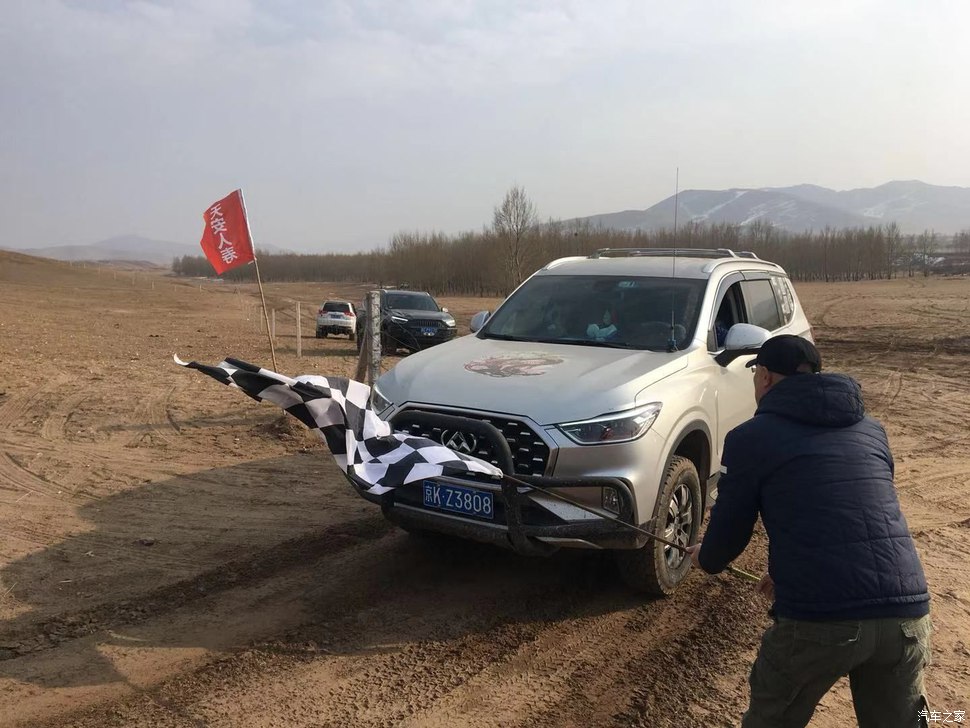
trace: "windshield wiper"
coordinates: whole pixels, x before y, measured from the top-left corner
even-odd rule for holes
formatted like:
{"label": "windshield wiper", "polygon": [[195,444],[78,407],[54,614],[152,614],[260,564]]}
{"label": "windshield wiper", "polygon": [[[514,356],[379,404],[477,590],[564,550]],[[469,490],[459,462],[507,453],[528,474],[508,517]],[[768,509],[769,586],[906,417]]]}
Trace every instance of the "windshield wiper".
{"label": "windshield wiper", "polygon": [[481,338],[508,341],[533,342],[538,342],[543,340],[532,338],[484,332]]}
{"label": "windshield wiper", "polygon": [[642,347],[624,342],[600,341],[589,339],[564,339],[560,338],[550,339],[517,336],[501,334],[487,333],[483,333],[481,338],[498,340],[550,344],[574,345],[631,350],[642,350]]}
{"label": "windshield wiper", "polygon": [[592,339],[557,339],[548,343],[559,343],[586,346],[591,346],[608,348],[627,349],[639,350],[642,347],[624,342],[600,341]]}

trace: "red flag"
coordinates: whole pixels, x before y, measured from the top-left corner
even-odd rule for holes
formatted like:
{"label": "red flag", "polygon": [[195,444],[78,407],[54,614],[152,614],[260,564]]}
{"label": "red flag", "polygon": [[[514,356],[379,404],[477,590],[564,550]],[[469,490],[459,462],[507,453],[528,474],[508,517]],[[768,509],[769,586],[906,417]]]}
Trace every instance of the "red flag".
{"label": "red flag", "polygon": [[201,241],[201,246],[207,258],[218,274],[254,260],[255,258],[241,190],[237,190],[210,206],[204,213],[205,228]]}

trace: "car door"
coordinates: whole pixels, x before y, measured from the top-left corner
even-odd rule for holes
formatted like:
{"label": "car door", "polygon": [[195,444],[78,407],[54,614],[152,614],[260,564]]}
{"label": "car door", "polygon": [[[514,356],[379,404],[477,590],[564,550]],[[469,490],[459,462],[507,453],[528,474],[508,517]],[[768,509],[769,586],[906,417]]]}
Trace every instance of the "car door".
{"label": "car door", "polygon": [[[718,463],[722,454],[724,437],[732,429],[752,416],[755,408],[753,379],[752,370],[744,366],[751,356],[741,356],[723,366],[718,365],[716,372],[716,450]],[[752,323],[743,290],[744,277],[739,272],[725,277],[719,285],[708,331],[708,349],[712,357],[724,350],[724,336],[731,326],[738,323]]]}
{"label": "car door", "polygon": [[[725,327],[717,325],[719,318],[729,327],[735,323],[749,323],[765,329],[773,335],[788,333],[799,334],[794,304],[788,288],[781,288],[786,282],[783,277],[760,271],[753,271],[727,277],[719,290],[712,327],[708,335],[709,350],[715,354],[724,350],[723,341],[717,332]],[[754,397],[753,371],[745,365],[752,357],[742,355],[720,369],[717,397],[718,426],[717,451],[720,460],[724,438],[729,431],[752,416],[756,408]],[[780,290],[789,296],[778,295]]]}

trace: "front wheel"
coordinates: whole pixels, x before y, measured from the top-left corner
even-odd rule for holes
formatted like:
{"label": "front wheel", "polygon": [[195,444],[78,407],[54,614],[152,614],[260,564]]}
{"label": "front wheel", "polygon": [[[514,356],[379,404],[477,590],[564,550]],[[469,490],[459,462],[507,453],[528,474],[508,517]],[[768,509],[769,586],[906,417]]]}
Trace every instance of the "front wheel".
{"label": "front wheel", "polygon": [[[657,523],[664,526],[659,535],[667,540],[685,547],[696,543],[702,516],[701,491],[699,477],[693,462],[686,458],[675,455],[668,466],[660,491]],[[621,576],[626,584],[640,592],[661,596],[670,595],[685,577],[691,564],[688,554],[651,538],[642,548],[635,550],[625,550],[614,552]]]}

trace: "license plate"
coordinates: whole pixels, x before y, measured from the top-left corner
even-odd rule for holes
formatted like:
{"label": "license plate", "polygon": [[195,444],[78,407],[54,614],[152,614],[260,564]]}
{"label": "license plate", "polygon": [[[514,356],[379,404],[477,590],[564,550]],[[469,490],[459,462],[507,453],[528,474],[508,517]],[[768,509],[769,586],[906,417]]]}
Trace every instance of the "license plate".
{"label": "license plate", "polygon": [[432,481],[423,481],[423,502],[425,507],[454,512],[484,518],[494,518],[494,507],[493,494],[490,492]]}
{"label": "license plate", "polygon": [[330,316],[331,318],[340,319],[344,318],[345,314],[341,313],[331,313]]}
{"label": "license plate", "polygon": [[422,334],[426,336],[434,336],[437,332],[436,328],[432,327],[422,327],[421,330]]}

